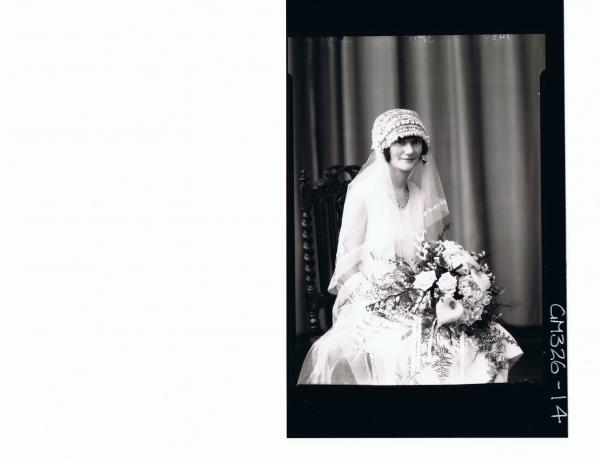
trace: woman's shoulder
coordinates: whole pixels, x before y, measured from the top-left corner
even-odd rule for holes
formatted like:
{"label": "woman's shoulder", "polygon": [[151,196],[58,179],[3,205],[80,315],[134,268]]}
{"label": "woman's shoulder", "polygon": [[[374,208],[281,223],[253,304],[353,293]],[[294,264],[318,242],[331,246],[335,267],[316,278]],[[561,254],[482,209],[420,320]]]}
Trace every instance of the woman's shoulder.
{"label": "woman's shoulder", "polygon": [[351,183],[348,188],[347,197],[351,197],[355,200],[363,201],[373,194],[372,185],[369,181],[360,181],[355,183]]}

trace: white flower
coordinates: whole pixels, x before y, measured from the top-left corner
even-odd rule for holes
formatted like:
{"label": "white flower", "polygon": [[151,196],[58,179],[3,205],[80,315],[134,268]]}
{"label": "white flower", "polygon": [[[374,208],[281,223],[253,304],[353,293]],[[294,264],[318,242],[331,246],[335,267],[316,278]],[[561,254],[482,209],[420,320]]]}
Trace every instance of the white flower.
{"label": "white flower", "polygon": [[482,304],[484,305],[482,306],[486,306],[490,304],[492,297],[492,296],[490,293],[486,293],[483,298]]}
{"label": "white flower", "polygon": [[457,242],[449,240],[444,240],[443,243],[444,248],[448,251],[455,253],[461,250],[461,246]]}
{"label": "white flower", "polygon": [[458,273],[462,275],[466,275],[470,272],[471,268],[476,268],[477,270],[481,269],[477,263],[471,255],[465,251],[455,254],[450,256],[446,261],[452,269],[457,270]]}
{"label": "white flower", "polygon": [[482,291],[483,292],[485,292],[490,289],[491,285],[489,277],[483,272],[479,271],[475,271],[471,270],[471,276],[475,281]]}
{"label": "white flower", "polygon": [[464,312],[464,307],[459,301],[455,300],[452,296],[447,295],[437,301],[436,306],[436,314],[439,326],[459,320],[463,316]]}
{"label": "white flower", "polygon": [[481,315],[483,311],[484,307],[482,304],[476,304],[469,310],[465,308],[464,313],[461,319],[465,324],[470,325],[477,321],[481,319]]}
{"label": "white flower", "polygon": [[473,311],[473,315],[475,319],[475,320],[479,320],[481,317],[482,311],[483,313],[484,306],[483,304],[480,304],[476,305]]}
{"label": "white flower", "polygon": [[436,280],[436,276],[435,271],[425,271],[418,274],[417,275],[413,284],[413,287],[424,291],[428,290],[433,284]]}
{"label": "white flower", "polygon": [[447,261],[454,255],[459,254],[462,250],[460,246],[456,243],[457,242],[445,240],[447,241],[443,241],[443,249],[442,254],[445,260]]}
{"label": "white flower", "polygon": [[461,295],[462,294],[464,298],[462,299],[465,306],[471,306],[475,304],[479,304],[484,301],[486,292],[482,291],[476,281],[471,274],[460,278],[458,285],[458,289]]}
{"label": "white flower", "polygon": [[456,278],[447,272],[443,274],[438,281],[437,284],[441,291],[445,293],[445,294],[449,293],[453,293],[455,291],[457,282]]}

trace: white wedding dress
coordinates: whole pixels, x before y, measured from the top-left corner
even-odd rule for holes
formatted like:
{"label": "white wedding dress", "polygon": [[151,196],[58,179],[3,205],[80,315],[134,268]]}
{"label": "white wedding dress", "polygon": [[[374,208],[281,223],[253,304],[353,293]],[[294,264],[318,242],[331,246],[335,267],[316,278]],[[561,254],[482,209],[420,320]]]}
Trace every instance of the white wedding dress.
{"label": "white wedding dress", "polygon": [[378,316],[365,309],[374,300],[368,295],[374,281],[390,271],[389,258],[400,257],[410,262],[416,255],[416,237],[424,231],[424,195],[417,185],[409,181],[410,199],[404,209],[388,202],[377,182],[364,182],[348,192],[340,237],[340,247],[336,270],[330,289],[337,288],[337,296],[333,311],[334,325],[313,344],[304,361],[298,384],[412,385],[427,384],[457,384],[506,382],[509,369],[523,353],[511,335],[500,325],[493,323],[494,341],[483,344],[481,339],[467,336],[449,337],[432,328],[427,329],[419,317],[405,318],[393,321]]}

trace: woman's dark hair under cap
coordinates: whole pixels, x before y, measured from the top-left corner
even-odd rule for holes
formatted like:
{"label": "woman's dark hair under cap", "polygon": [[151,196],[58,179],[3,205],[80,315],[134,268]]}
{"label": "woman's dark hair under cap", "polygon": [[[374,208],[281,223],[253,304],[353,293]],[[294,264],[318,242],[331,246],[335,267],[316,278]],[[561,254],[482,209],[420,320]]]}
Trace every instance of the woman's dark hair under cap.
{"label": "woman's dark hair under cap", "polygon": [[[402,141],[403,139],[408,138],[417,138],[421,140],[422,145],[422,149],[421,156],[423,156],[427,154],[428,150],[428,146],[427,144],[421,137],[417,136],[410,136],[408,137],[398,137],[396,141],[395,142],[391,144],[403,142]],[[390,147],[388,147],[383,149],[383,153],[386,161],[389,163],[391,158],[390,151]]]}

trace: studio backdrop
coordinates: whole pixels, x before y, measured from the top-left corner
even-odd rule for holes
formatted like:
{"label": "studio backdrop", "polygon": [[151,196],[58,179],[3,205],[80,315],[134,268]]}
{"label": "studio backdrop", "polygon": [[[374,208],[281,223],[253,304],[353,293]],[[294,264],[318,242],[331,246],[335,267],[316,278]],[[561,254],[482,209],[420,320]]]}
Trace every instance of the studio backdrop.
{"label": "studio backdrop", "polygon": [[540,99],[540,75],[544,68],[544,35],[453,36],[383,37],[296,37],[288,39],[288,72],[293,78],[293,158],[294,194],[296,297],[295,309],[297,333],[305,332],[308,320],[304,305],[303,267],[299,228],[298,178],[300,170],[305,170],[312,179],[319,178],[327,167],[335,165],[363,164],[369,156],[372,124],[376,116],[391,108],[409,108],[419,113],[431,137],[431,152],[435,157],[451,211],[447,221],[451,226],[445,237],[459,242],[472,251],[486,250],[491,268],[496,275],[498,284],[507,290],[501,300],[514,305],[503,314],[507,323],[520,326],[541,325]]}

